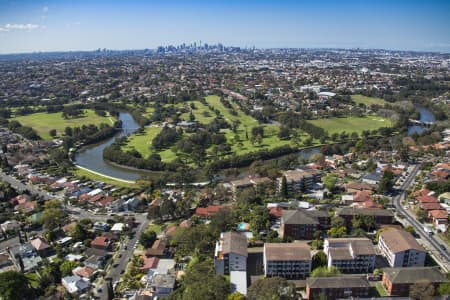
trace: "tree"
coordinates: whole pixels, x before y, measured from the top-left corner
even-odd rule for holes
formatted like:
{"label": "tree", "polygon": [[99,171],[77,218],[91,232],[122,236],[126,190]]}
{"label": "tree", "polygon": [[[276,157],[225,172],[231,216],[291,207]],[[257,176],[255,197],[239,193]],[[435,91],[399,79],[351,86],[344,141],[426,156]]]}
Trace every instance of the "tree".
{"label": "tree", "polygon": [[231,294],[227,297],[227,300],[245,300],[245,296],[238,292],[235,292]]}
{"label": "tree", "polygon": [[313,269],[320,267],[325,267],[327,264],[327,258],[325,253],[323,252],[325,251],[320,250],[314,255],[312,259]]}
{"label": "tree", "polygon": [[28,281],[24,274],[14,271],[7,271],[0,274],[0,298],[7,300],[26,299],[33,299],[30,289],[28,285]]}
{"label": "tree", "polygon": [[72,274],[72,270],[78,266],[78,264],[77,262],[65,260],[60,266],[61,277],[64,277]]}
{"label": "tree", "polygon": [[281,125],[279,129],[278,136],[279,138],[283,140],[284,139],[288,139],[291,133],[291,132],[290,128],[284,125]]}
{"label": "tree", "polygon": [[316,268],[311,272],[310,277],[330,277],[341,274],[340,273],[340,271],[335,266],[331,266],[329,269],[327,266],[324,266]]}
{"label": "tree", "polygon": [[410,288],[410,292],[409,296],[414,299],[426,300],[427,299],[432,299],[435,292],[435,290],[434,286],[430,280],[425,279],[415,282]]}
{"label": "tree", "polygon": [[155,232],[151,230],[146,230],[141,233],[139,241],[144,247],[145,248],[150,248],[156,240],[157,236]]}
{"label": "tree", "polygon": [[49,135],[52,137],[54,137],[58,134],[57,133],[56,129],[52,129],[49,131]]}
{"label": "tree", "polygon": [[331,192],[334,191],[337,181],[338,178],[336,174],[333,174],[329,173],[322,180],[325,187],[326,188]]}
{"label": "tree", "polygon": [[420,222],[424,223],[423,222],[427,220],[428,216],[427,211],[421,208],[419,208],[416,213],[417,218]]}
{"label": "tree", "polygon": [[342,227],[334,227],[330,228],[327,232],[329,237],[334,238],[340,238],[345,236],[346,234],[346,227],[344,226],[340,226]]}
{"label": "tree", "polygon": [[282,178],[280,193],[281,191],[281,195],[284,199],[285,198],[288,196],[287,181],[286,177],[284,175]]}
{"label": "tree", "polygon": [[58,229],[64,225],[66,221],[66,214],[63,209],[62,206],[61,202],[58,200],[50,200],[45,203],[45,208],[43,212],[43,216],[42,218],[44,227],[48,230],[51,231]]}
{"label": "tree", "polygon": [[387,170],[386,169],[383,173],[383,174],[378,186],[378,192],[381,194],[383,194],[391,190],[394,185],[395,178],[393,173],[391,171]]}
{"label": "tree", "polygon": [[441,283],[438,288],[437,290],[437,294],[440,295],[450,295],[450,283]]}
{"label": "tree", "polygon": [[409,232],[410,234],[415,235],[416,233],[414,227],[410,225],[409,225],[405,227],[405,231]]}
{"label": "tree", "polygon": [[261,300],[284,299],[295,299],[295,287],[288,283],[286,279],[279,277],[269,277],[267,278],[259,279],[250,286],[247,293],[247,300]]}
{"label": "tree", "polygon": [[163,220],[168,217],[172,218],[174,216],[175,208],[176,208],[175,205],[172,200],[166,199],[161,204],[160,211],[161,217],[162,215]]}

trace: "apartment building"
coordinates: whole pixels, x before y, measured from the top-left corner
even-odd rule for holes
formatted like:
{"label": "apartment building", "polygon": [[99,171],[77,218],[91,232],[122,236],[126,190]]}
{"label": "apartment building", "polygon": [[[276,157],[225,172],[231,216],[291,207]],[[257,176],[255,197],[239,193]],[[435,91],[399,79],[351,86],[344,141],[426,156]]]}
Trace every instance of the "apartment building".
{"label": "apartment building", "polygon": [[286,185],[288,193],[295,192],[300,192],[304,191],[313,187],[314,183],[319,182],[321,178],[321,174],[320,171],[313,169],[309,170],[303,170],[297,169],[299,170],[290,170],[283,172],[282,177],[277,178],[278,188],[279,193],[282,188],[283,177],[286,178]]}
{"label": "apartment building", "polygon": [[321,230],[325,230],[329,227],[330,221],[330,217],[326,211],[310,210],[283,210],[281,220],[281,235],[284,237],[290,237],[297,240],[306,239],[306,240],[315,238],[315,233]]}
{"label": "apartment building", "polygon": [[265,243],[264,246],[263,258],[265,277],[277,276],[289,279],[304,279],[309,276],[312,266],[312,260],[310,246],[305,242],[301,242],[297,243],[292,243],[288,244],[284,243]]}
{"label": "apartment building", "polygon": [[390,228],[381,232],[379,238],[378,247],[383,255],[387,260],[391,267],[414,267],[425,266],[426,251],[415,239],[411,234],[402,229]]}
{"label": "apartment building", "polygon": [[231,271],[246,271],[247,267],[247,258],[248,254],[247,249],[247,237],[239,232],[234,232],[221,233],[220,240],[216,243],[214,259],[215,268],[217,274],[225,275],[229,275]]}
{"label": "apartment building", "polygon": [[324,251],[327,256],[327,263],[328,267],[335,266],[343,273],[367,273],[372,272],[375,266],[375,261],[376,253],[371,240],[367,238],[332,238],[324,240]]}

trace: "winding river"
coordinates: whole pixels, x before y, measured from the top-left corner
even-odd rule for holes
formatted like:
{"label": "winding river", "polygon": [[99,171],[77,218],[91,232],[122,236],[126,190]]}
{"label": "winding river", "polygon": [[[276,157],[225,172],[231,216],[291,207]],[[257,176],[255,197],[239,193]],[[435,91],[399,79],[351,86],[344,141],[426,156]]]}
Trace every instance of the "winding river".
{"label": "winding river", "polygon": [[[122,136],[134,133],[139,127],[130,114],[126,112],[121,112],[119,118],[122,122],[123,129],[119,134],[100,143],[83,148],[82,150],[76,153],[74,161],[77,165],[94,172],[109,177],[127,181],[135,181],[148,172],[125,168],[109,163],[103,159],[103,150],[114,142],[118,138]],[[415,107],[420,113],[420,121],[427,122],[435,122],[435,117],[431,111],[423,107]],[[307,158],[311,157],[313,154],[320,153],[320,147],[314,147],[312,148],[304,149],[298,152],[300,156]],[[414,132],[421,133],[425,131],[426,129],[420,126],[409,126],[408,130],[408,134],[413,134]]]}

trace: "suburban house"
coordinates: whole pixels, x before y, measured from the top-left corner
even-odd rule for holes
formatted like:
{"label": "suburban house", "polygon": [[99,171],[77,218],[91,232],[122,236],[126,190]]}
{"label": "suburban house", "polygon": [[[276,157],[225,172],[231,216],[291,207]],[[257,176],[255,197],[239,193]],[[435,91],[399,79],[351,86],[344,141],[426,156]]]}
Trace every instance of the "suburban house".
{"label": "suburban house", "polygon": [[448,214],[447,210],[444,210],[441,209],[437,210],[432,210],[428,212],[428,216],[432,222],[435,227],[443,232],[446,232],[448,223]]}
{"label": "suburban house", "polygon": [[373,271],[375,264],[376,253],[371,240],[367,238],[330,238],[324,240],[324,251],[327,256],[327,267],[335,266],[343,273],[368,273]]}
{"label": "suburban house", "polygon": [[369,282],[365,278],[359,277],[345,277],[342,276],[338,277],[324,277],[308,278],[306,281],[306,298],[311,300],[318,299],[327,299],[331,300],[338,299],[344,299],[364,297],[368,297],[370,288]]}
{"label": "suburban house", "polygon": [[268,277],[273,276],[277,276],[289,279],[304,279],[309,276],[312,266],[312,260],[310,246],[305,242],[300,242],[298,243],[265,243],[264,246],[263,259],[265,276]]}
{"label": "suburban house", "polygon": [[282,177],[277,178],[278,193],[281,191],[284,177],[286,180],[286,187],[288,192],[301,192],[313,188],[314,183],[319,182],[321,178],[321,172],[317,170],[313,169],[303,170],[300,169],[296,170],[290,170],[283,172]]}
{"label": "suburban house", "polygon": [[45,256],[49,255],[52,251],[52,247],[50,245],[45,239],[41,237],[38,237],[30,241],[30,243],[34,248],[40,256]]}
{"label": "suburban house", "polygon": [[382,173],[380,172],[372,172],[362,177],[362,181],[363,183],[367,183],[372,185],[376,185],[380,182],[382,177]]}
{"label": "suburban house", "polygon": [[321,230],[324,230],[328,228],[330,223],[330,217],[326,211],[310,210],[283,210],[281,220],[281,234],[283,237],[288,236],[292,238],[297,240],[304,239],[311,239],[315,238],[315,233]]}
{"label": "suburban house", "polygon": [[167,243],[166,241],[162,239],[157,239],[153,244],[151,248],[145,249],[145,255],[148,257],[153,257],[151,256],[157,257],[161,257],[165,256],[166,251],[166,247]]}
{"label": "suburban house", "polygon": [[168,274],[157,274],[153,276],[149,286],[153,299],[155,299],[166,298],[173,290],[175,286],[175,276]]}
{"label": "suburban house", "polygon": [[73,274],[85,279],[90,280],[92,280],[95,276],[97,273],[97,269],[93,268],[89,266],[82,266],[84,267],[79,266],[72,270],[72,272]]}
{"label": "suburban house", "polygon": [[383,277],[382,281],[388,292],[389,296],[409,296],[410,288],[413,285],[417,282],[425,280],[430,282],[434,285],[435,289],[442,283],[448,281],[445,277],[440,271],[438,267],[411,267],[407,268],[387,268],[383,270]]}
{"label": "suburban house", "polygon": [[110,248],[111,244],[111,240],[108,238],[100,236],[98,236],[93,240],[91,242],[91,247],[93,248],[102,249],[106,250]]}
{"label": "suburban house", "polygon": [[196,208],[195,214],[199,217],[204,218],[210,218],[216,214],[220,209],[224,209],[225,207],[226,206],[216,205],[209,205],[211,206],[204,207],[200,207]]}
{"label": "suburban house", "polygon": [[62,278],[61,282],[62,284],[70,294],[77,294],[79,295],[83,293],[89,289],[91,285],[89,281],[89,280],[84,279],[77,275],[72,275],[74,276],[67,276],[63,278]]}
{"label": "suburban house", "polygon": [[378,247],[383,255],[387,260],[391,267],[415,267],[424,266],[427,252],[416,240],[411,234],[402,229],[390,228],[381,232],[379,238]]}
{"label": "suburban house", "polygon": [[37,253],[33,246],[29,243],[23,243],[25,244],[20,244],[12,247],[8,249],[8,251],[13,262],[17,269],[23,272],[31,272],[37,269],[41,263],[42,259]]}

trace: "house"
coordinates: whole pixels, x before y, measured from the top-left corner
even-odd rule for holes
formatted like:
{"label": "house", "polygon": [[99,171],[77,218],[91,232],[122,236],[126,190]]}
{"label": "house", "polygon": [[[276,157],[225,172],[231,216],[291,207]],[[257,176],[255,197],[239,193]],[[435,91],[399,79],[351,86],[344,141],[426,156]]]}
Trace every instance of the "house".
{"label": "house", "polygon": [[310,246],[305,242],[301,242],[297,243],[265,243],[264,245],[263,258],[265,277],[277,276],[289,279],[304,279],[309,276],[312,266],[312,260]]}
{"label": "house", "polygon": [[23,272],[31,272],[37,269],[42,261],[42,257],[38,256],[33,246],[29,243],[23,243],[25,244],[20,244],[12,247],[8,249],[8,251],[13,262],[17,269]]}
{"label": "house", "polygon": [[342,273],[368,273],[373,271],[375,264],[376,253],[371,240],[367,238],[330,238],[324,240],[324,251],[327,257],[327,266],[329,267],[334,266],[339,269]]}
{"label": "house", "polygon": [[364,297],[368,297],[370,288],[369,282],[365,278],[359,277],[348,277],[341,276],[337,277],[324,277],[308,278],[306,281],[306,299],[326,299],[330,300],[339,299],[344,299]]}
{"label": "house", "polygon": [[431,220],[434,226],[438,229],[444,232],[446,231],[448,223],[448,214],[447,210],[440,209],[438,210],[432,210],[428,212],[428,216]]}
{"label": "house", "polygon": [[89,266],[82,266],[84,267],[79,266],[72,270],[72,272],[73,274],[85,279],[90,280],[94,279],[94,278],[97,273],[97,269]]}
{"label": "house", "polygon": [[30,213],[37,209],[37,205],[38,207],[37,201],[29,201],[24,203],[16,205],[14,209],[16,211],[17,211],[27,214],[25,213]]}
{"label": "house", "polygon": [[210,218],[216,214],[219,210],[226,208],[225,206],[217,205],[212,205],[205,207],[200,207],[196,208],[195,214],[199,217],[204,218]]}
{"label": "house", "polygon": [[313,188],[315,182],[320,182],[321,176],[321,172],[313,169],[305,170],[297,169],[299,170],[290,170],[283,172],[282,177],[277,178],[278,186],[278,192],[281,192],[283,183],[283,178],[287,179],[286,180],[286,188],[288,193],[297,192],[301,192]]}
{"label": "house", "polygon": [[372,216],[376,224],[380,225],[381,224],[393,224],[394,214],[390,211],[385,209],[375,208],[366,209],[364,208],[337,208],[335,214],[335,215],[343,218],[345,222],[346,228],[351,228],[352,224],[352,220],[356,217],[361,216]]}
{"label": "house", "polygon": [[143,266],[139,269],[144,273],[148,273],[150,269],[155,269],[159,266],[158,265],[160,259],[157,257],[149,257],[145,255],[142,256],[143,262]]}
{"label": "house", "polygon": [[283,237],[288,236],[292,238],[297,240],[304,239],[312,239],[315,237],[315,233],[321,230],[328,229],[330,222],[330,217],[326,211],[310,210],[312,211],[302,210],[283,210],[281,220],[281,234]]}
{"label": "house", "polygon": [[380,182],[382,177],[382,173],[378,172],[372,172],[362,177],[362,181],[363,183],[367,183],[372,185],[376,185]]}
{"label": "house", "polygon": [[16,230],[20,229],[20,225],[18,221],[14,220],[10,220],[6,221],[0,225],[1,230],[5,233],[12,232],[16,231]]}
{"label": "house", "polygon": [[94,230],[101,231],[108,231],[110,228],[109,224],[105,222],[102,222],[98,221],[94,223],[93,228]]}
{"label": "house", "polygon": [[12,270],[16,270],[14,267],[12,260],[11,260],[9,255],[7,253],[3,252],[4,253],[0,253],[0,273],[5,271]]}
{"label": "house", "polygon": [[145,249],[145,255],[149,257],[154,256],[158,257],[162,257],[165,256],[167,242],[166,241],[162,239],[157,239],[153,244],[151,248]]}
{"label": "house", "polygon": [[109,249],[111,245],[111,241],[109,238],[101,236],[97,236],[94,240],[91,241],[91,246],[92,248],[103,249]]}
{"label": "house", "polygon": [[402,229],[389,228],[382,231],[379,236],[378,248],[380,249],[381,253],[387,260],[391,267],[415,267],[424,266],[427,252],[416,240],[411,234]]}
{"label": "house", "polygon": [[373,185],[368,183],[360,182],[351,182],[347,184],[346,183],[345,188],[347,193],[351,193],[351,194],[355,193],[359,191],[366,191],[372,194],[375,189],[375,185]]}
{"label": "house", "polygon": [[440,272],[438,267],[410,267],[408,268],[387,268],[383,270],[383,277],[382,282],[390,296],[402,296],[406,297],[409,296],[411,286],[415,284],[416,282],[425,280],[430,282],[434,285],[435,289],[442,283],[447,282],[445,276]]}
{"label": "house", "polygon": [[42,237],[38,237],[30,241],[31,244],[40,256],[46,256],[50,254],[52,250],[52,248],[48,242],[43,238]]}
{"label": "house", "polygon": [[82,294],[86,291],[91,287],[91,285],[89,281],[84,279],[77,275],[72,275],[74,276],[67,276],[61,279],[62,284],[70,294],[78,294],[78,295]]}
{"label": "house", "polygon": [[110,230],[111,232],[115,234],[119,234],[122,233],[125,226],[125,224],[123,223],[115,223],[111,229]]}
{"label": "house", "polygon": [[173,290],[175,286],[175,276],[167,274],[157,274],[152,277],[151,283],[149,285],[153,298],[154,299],[166,298]]}
{"label": "house", "polygon": [[84,255],[88,258],[84,261],[84,265],[87,266],[91,267],[95,269],[101,269],[104,265],[109,255],[109,253],[105,250],[93,248],[88,248],[84,253]]}
{"label": "house", "polygon": [[219,241],[216,242],[214,258],[214,262],[216,273],[222,275],[229,275],[231,271],[247,271],[247,258],[248,254],[247,249],[247,240],[246,236],[240,233],[234,232],[227,232],[225,233],[221,233]]}
{"label": "house", "polygon": [[133,211],[138,207],[141,202],[141,200],[135,197],[133,197],[127,200],[123,203],[124,209],[126,211]]}
{"label": "house", "polygon": [[438,200],[442,203],[450,204],[450,192],[446,192],[442,194],[441,193],[438,197]]}

